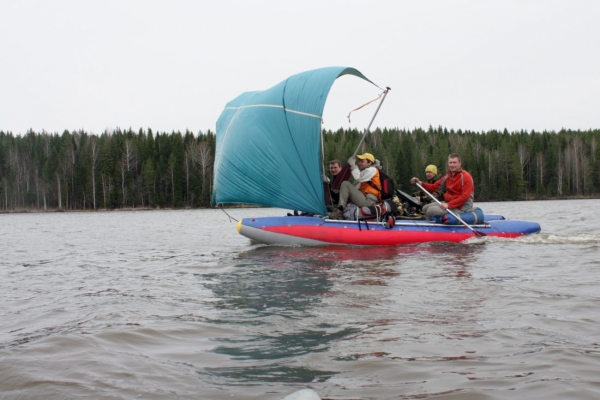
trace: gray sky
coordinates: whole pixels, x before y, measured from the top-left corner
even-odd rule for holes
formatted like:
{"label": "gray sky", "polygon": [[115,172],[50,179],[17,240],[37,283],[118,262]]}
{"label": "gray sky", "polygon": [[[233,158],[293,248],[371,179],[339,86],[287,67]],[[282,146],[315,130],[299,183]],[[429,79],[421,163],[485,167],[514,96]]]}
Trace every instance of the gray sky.
{"label": "gray sky", "polygon": [[[155,131],[212,131],[225,104],[243,91],[266,89],[295,73],[326,66],[354,66],[379,86],[392,88],[373,126],[408,128],[435,126],[479,131],[492,129],[527,130],[546,130],[600,128],[600,1],[507,0],[495,1],[426,1],[284,0],[241,1],[54,0],[50,1],[0,0],[0,130],[21,134],[29,130],[54,132],[79,129],[95,133],[114,128],[151,128]],[[351,124],[346,117],[350,110],[378,96],[380,90],[353,77],[343,77],[336,81],[325,107],[324,128],[333,129],[353,127],[365,129],[375,110],[376,104],[352,114]]]}

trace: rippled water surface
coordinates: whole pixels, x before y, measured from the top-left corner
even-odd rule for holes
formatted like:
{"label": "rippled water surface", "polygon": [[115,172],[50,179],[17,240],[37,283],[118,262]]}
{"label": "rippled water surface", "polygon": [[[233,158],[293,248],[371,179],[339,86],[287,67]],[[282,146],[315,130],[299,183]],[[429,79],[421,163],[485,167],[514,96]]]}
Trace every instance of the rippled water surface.
{"label": "rippled water surface", "polygon": [[[0,398],[197,399],[279,399],[306,386],[315,389],[323,399],[538,399],[600,399],[600,212],[600,200],[574,200],[570,201],[479,203],[486,212],[500,213],[512,219],[536,220],[542,224],[542,234],[515,240],[485,238],[468,243],[369,248],[321,247],[280,247],[257,245],[237,234],[235,223],[219,210],[25,214],[0,214]],[[234,209],[227,212],[235,218],[284,214],[286,210],[258,209]]]}

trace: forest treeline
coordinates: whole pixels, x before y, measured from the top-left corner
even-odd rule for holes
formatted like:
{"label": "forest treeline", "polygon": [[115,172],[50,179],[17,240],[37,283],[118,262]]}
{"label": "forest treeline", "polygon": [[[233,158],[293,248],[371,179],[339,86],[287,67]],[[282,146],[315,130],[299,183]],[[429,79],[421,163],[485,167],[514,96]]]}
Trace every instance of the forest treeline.
{"label": "forest treeline", "polygon": [[[23,136],[0,130],[0,211],[25,210],[89,210],[93,209],[210,207],[215,146],[215,132],[154,132],[150,129],[128,130],[116,129],[97,135],[80,130],[71,132],[66,130],[61,134],[29,131]],[[489,131],[485,132],[457,131],[431,127],[427,130],[378,129],[368,135],[360,150],[372,153],[380,160],[386,173],[395,179],[399,188],[411,192],[410,178],[415,175],[424,179],[425,165],[434,164],[444,172],[448,153],[461,154],[463,167],[473,175],[476,189],[476,201],[491,201],[581,197],[600,197],[600,130],[574,131],[570,130],[531,132]],[[360,131],[340,129],[336,131],[324,131],[324,168],[332,158],[345,161],[354,151],[362,135]]]}

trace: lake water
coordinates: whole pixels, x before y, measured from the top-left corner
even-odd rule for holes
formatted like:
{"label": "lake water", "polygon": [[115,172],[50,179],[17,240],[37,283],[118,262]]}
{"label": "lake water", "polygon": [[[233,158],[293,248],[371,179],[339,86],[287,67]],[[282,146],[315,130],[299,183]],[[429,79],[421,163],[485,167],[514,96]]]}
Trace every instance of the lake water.
{"label": "lake water", "polygon": [[[0,398],[40,399],[53,398],[138,399],[278,399],[303,388],[312,388],[324,399],[600,399],[600,200],[478,203],[486,212],[504,214],[507,218],[536,220],[542,225],[542,234],[513,240],[486,238],[463,244],[430,244],[379,248],[309,247],[280,247],[257,245],[237,234],[235,221],[219,210],[22,214],[0,214]],[[286,210],[258,209],[232,209],[227,212],[234,218],[285,214]]]}

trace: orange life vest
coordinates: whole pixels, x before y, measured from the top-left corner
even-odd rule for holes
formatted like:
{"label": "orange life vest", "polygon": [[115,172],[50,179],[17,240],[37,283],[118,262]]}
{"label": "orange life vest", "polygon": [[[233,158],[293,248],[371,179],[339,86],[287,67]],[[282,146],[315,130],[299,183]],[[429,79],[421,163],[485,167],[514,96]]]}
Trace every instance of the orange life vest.
{"label": "orange life vest", "polygon": [[[381,194],[379,190],[378,190],[367,182],[361,182],[359,188],[362,193],[366,195],[371,194],[377,197],[378,201],[381,201]],[[376,174],[371,178],[370,182],[372,182],[377,188],[381,188],[381,183],[379,171],[376,167]]]}

